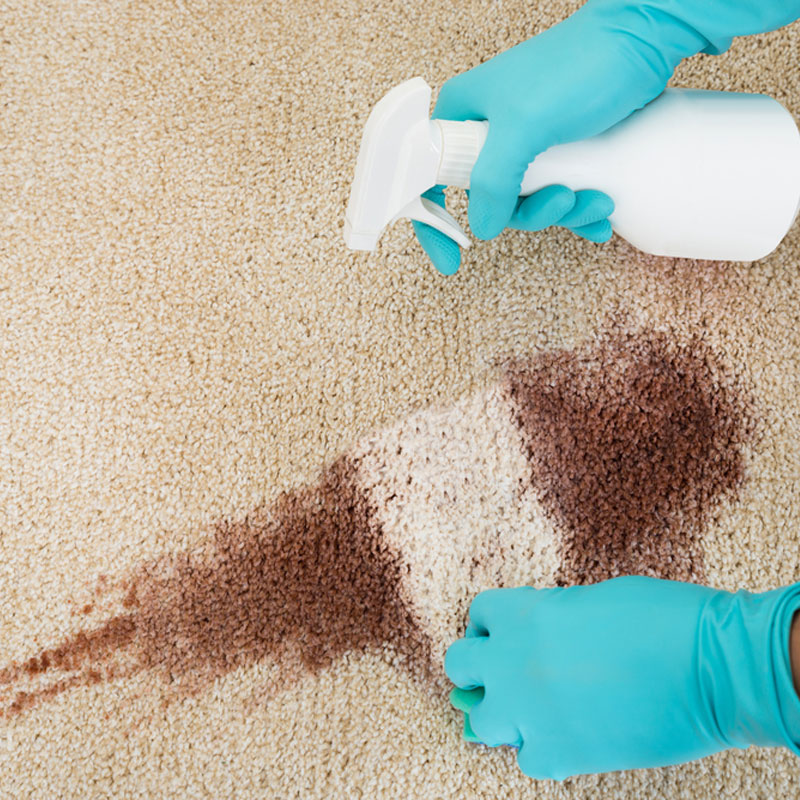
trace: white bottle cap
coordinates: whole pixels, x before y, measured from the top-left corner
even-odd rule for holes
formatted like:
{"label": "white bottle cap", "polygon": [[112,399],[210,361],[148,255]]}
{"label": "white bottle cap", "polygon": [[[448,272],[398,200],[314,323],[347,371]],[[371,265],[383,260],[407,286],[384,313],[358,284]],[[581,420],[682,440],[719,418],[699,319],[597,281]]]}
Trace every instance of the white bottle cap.
{"label": "white bottle cap", "polygon": [[489,125],[488,121],[454,121],[438,119],[431,121],[440,127],[442,147],[440,162],[435,183],[469,189],[471,172],[486,139]]}

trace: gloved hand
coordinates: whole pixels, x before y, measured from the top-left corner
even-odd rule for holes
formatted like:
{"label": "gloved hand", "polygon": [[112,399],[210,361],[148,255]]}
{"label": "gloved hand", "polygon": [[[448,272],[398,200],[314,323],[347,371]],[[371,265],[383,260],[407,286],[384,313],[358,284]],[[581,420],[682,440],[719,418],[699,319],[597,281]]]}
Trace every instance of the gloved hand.
{"label": "gloved hand", "polygon": [[[549,186],[525,198],[519,198],[522,179],[529,163],[548,147],[597,135],[661,94],[679,61],[700,51],[715,54],[728,48],[732,36],[765,31],[784,25],[800,15],[800,0],[648,0],[590,0],[573,15],[540,34],[445,82],[440,91],[432,117],[453,120],[489,120],[489,134],[471,174],[468,213],[471,230],[480,239],[492,239],[506,227],[532,231],[559,224],[590,240],[602,243],[613,233],[606,217],[613,211],[613,200],[599,191],[574,193],[565,186]],[[455,273],[461,263],[458,245],[446,236],[421,222],[413,221],[415,234],[438,270],[447,275]],[[437,186],[423,195],[444,207],[443,187]]]}
{"label": "gloved hand", "polygon": [[458,688],[451,695],[452,704],[466,712],[465,736],[492,746],[507,744],[519,747],[518,764],[528,777],[562,779],[572,775],[683,763],[730,747],[787,746],[800,756],[800,700],[792,683],[789,642],[792,615],[800,606],[800,584],[756,595],[742,590],[734,594],[702,586],[631,575],[588,586],[540,589],[527,587],[484,591],[473,600],[466,637],[450,645],[445,658],[446,673]]}

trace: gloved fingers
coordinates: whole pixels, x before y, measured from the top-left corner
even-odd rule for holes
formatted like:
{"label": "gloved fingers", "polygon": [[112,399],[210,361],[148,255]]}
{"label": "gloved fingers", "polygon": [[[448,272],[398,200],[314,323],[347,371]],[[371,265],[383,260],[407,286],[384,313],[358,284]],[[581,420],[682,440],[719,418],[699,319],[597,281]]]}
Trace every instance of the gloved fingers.
{"label": "gloved fingers", "polygon": [[499,235],[508,224],[517,206],[522,180],[531,159],[524,156],[531,151],[531,143],[525,131],[519,126],[506,125],[502,122],[490,123],[487,138],[470,175],[470,194],[468,210],[469,224],[476,237],[487,240]]}
{"label": "gloved fingers", "polygon": [[528,196],[520,198],[508,226],[517,230],[532,231],[539,231],[556,224],[573,208],[576,202],[576,194],[566,186],[555,184],[543,188]]}
{"label": "gloved fingers", "polygon": [[471,726],[469,715],[468,713],[463,715],[463,737],[465,741],[475,743],[480,743],[480,739],[474,732]]}
{"label": "gloved fingers", "polygon": [[509,608],[509,594],[515,589],[499,588],[482,591],[472,600],[469,611],[470,624],[474,626],[480,631],[484,631],[483,636],[490,636],[493,628],[507,616]]}
{"label": "gloved fingers", "polygon": [[517,754],[518,765],[522,773],[529,777],[539,780],[551,780],[562,781],[581,772],[574,770],[564,769],[564,763],[569,763],[569,760],[561,759],[562,763],[557,763],[557,759],[554,759],[552,753],[543,753],[541,748],[534,741],[523,740]]}
{"label": "gloved fingers", "polygon": [[443,208],[446,208],[446,198],[444,190],[446,187],[442,184],[436,184],[422,194],[422,197],[430,200]]}
{"label": "gloved fingers", "polygon": [[558,221],[559,225],[572,229],[584,226],[606,219],[614,210],[614,201],[606,194],[596,190],[582,190],[577,192],[574,207]]}
{"label": "gloved fingers", "polygon": [[421,245],[435,267],[442,275],[449,276],[455,274],[460,267],[461,257],[460,247],[455,241],[443,233],[421,222],[412,219],[412,226]]}
{"label": "gloved fingers", "polygon": [[505,717],[501,710],[492,704],[491,697],[490,694],[472,706],[469,712],[469,719],[472,732],[481,742],[489,746],[494,747],[503,745],[520,746],[522,740],[518,727],[511,719]]}
{"label": "gloved fingers", "polygon": [[449,699],[454,708],[463,712],[467,712],[478,702],[483,699],[485,691],[484,687],[480,686],[473,689],[463,689],[457,687],[450,691]]}
{"label": "gloved fingers", "polygon": [[434,108],[431,119],[444,119],[457,121],[486,119],[479,107],[478,95],[471,79],[463,79],[469,73],[462,73],[447,80],[440,88]]}
{"label": "gloved fingers", "polygon": [[533,743],[528,741],[523,741],[517,753],[517,759],[518,765],[522,773],[529,777],[536,779],[547,779],[556,777],[542,764],[541,754],[536,749]]}
{"label": "gloved fingers", "polygon": [[[437,270],[444,275],[451,275],[456,273],[460,265],[461,259],[461,253],[459,245],[444,233],[422,222],[412,220],[412,225],[419,242]],[[442,185],[436,185],[421,195],[445,208],[445,197]]]}
{"label": "gloved fingers", "polygon": [[568,228],[577,235],[583,238],[596,243],[602,243],[607,241],[613,236],[613,230],[609,220],[602,220],[584,226],[573,228]]}
{"label": "gloved fingers", "polygon": [[484,637],[488,635],[488,631],[482,627],[476,624],[471,620],[469,620],[467,625],[465,634],[465,638]]}
{"label": "gloved fingers", "polygon": [[480,638],[458,639],[450,645],[445,655],[445,671],[449,679],[458,687],[465,689],[472,689],[483,685],[485,648],[489,642],[485,637]]}
{"label": "gloved fingers", "polygon": [[463,738],[469,742],[479,742],[478,737],[474,733],[471,727],[469,719],[469,710],[484,697],[484,691],[483,687],[476,687],[475,689],[469,690],[457,688],[453,689],[450,693],[449,699],[454,708],[463,712]]}

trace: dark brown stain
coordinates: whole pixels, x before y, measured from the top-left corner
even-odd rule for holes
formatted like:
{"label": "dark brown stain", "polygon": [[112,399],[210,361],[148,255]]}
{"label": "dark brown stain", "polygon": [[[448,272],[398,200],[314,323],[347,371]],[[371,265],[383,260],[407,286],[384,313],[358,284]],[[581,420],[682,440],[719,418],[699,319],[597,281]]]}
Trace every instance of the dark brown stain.
{"label": "dark brown stain", "polygon": [[[255,509],[243,519],[219,522],[208,541],[197,549],[146,563],[121,580],[99,577],[92,601],[78,607],[85,615],[110,606],[117,612],[23,662],[0,668],[0,714],[13,715],[72,688],[151,671],[179,696],[195,693],[232,670],[267,659],[278,666],[278,689],[290,686],[299,676],[326,668],[348,652],[382,651],[421,685],[434,686],[440,671],[432,662],[432,644],[422,631],[402,584],[409,571],[400,554],[387,545],[369,498],[357,487],[358,462],[345,455],[324,472],[318,484],[283,493],[273,506]],[[502,385],[524,438],[531,470],[523,489],[534,490],[562,533],[559,584],[590,583],[621,574],[645,574],[680,580],[703,581],[702,533],[722,499],[734,499],[744,479],[743,446],[755,431],[751,401],[733,374],[700,338],[682,342],[664,332],[615,332],[575,350],[551,352],[507,363]]]}
{"label": "dark brown stain", "polygon": [[624,574],[640,574],[701,583],[704,577],[702,535],[722,499],[734,499],[744,479],[743,445],[756,431],[751,401],[740,383],[699,337],[682,343],[665,332],[616,332],[575,350],[547,352],[533,358],[507,361],[503,389],[513,406],[515,418],[523,434],[531,471],[529,484],[561,531],[561,560],[558,584],[591,583]]}
{"label": "dark brown stain", "polygon": [[[71,688],[152,669],[180,693],[194,693],[233,669],[271,658],[280,665],[282,686],[290,685],[299,675],[325,668],[347,652],[390,649],[392,661],[404,666],[418,680],[432,674],[430,645],[402,594],[402,580],[408,569],[386,544],[367,498],[355,485],[356,464],[344,456],[325,472],[319,484],[283,494],[271,508],[257,509],[242,520],[219,523],[207,546],[146,564],[116,586],[105,577],[98,583],[97,596],[117,590],[122,611],[95,628],[84,630],[20,664],[14,663],[0,671],[0,697],[6,715],[19,712]],[[22,688],[22,682],[36,680],[35,686]]]}

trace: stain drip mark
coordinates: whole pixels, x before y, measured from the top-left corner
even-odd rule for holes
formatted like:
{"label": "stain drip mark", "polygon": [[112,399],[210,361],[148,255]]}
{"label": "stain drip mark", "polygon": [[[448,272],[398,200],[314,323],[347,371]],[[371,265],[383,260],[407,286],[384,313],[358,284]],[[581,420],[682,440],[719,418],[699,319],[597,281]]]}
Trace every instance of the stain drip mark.
{"label": "stain drip mark", "polygon": [[[269,658],[280,666],[281,689],[300,675],[325,668],[346,652],[391,649],[393,658],[416,678],[431,675],[431,648],[403,598],[400,584],[408,569],[385,543],[367,497],[355,486],[356,465],[344,457],[327,470],[319,484],[283,494],[271,508],[256,510],[241,521],[218,524],[213,539],[203,548],[144,565],[126,580],[118,601],[120,613],[93,630],[83,631],[21,664],[13,664],[0,671],[0,693],[6,714],[13,714],[73,687],[154,669],[180,693],[195,693],[231,670]],[[34,687],[21,688],[26,681],[35,681]]]}
{"label": "stain drip mark", "polygon": [[643,574],[678,580],[701,582],[704,577],[702,535],[721,499],[734,500],[744,479],[743,445],[755,432],[752,403],[733,377],[715,358],[709,347],[698,338],[681,345],[662,332],[609,334],[577,351],[559,351],[509,363],[503,384],[524,439],[531,470],[531,484],[547,512],[561,528],[561,565],[557,580],[559,584],[592,583],[622,574]]}

